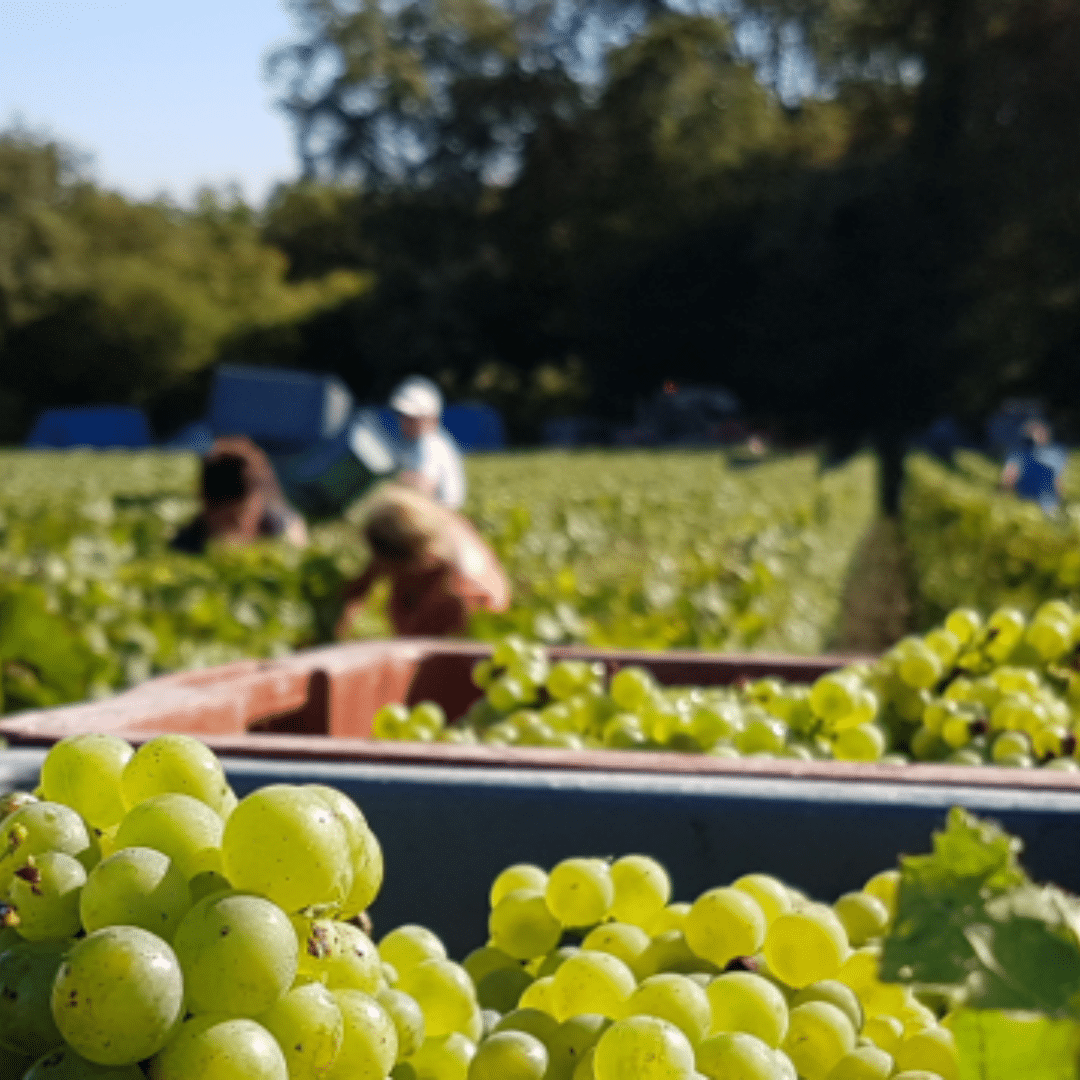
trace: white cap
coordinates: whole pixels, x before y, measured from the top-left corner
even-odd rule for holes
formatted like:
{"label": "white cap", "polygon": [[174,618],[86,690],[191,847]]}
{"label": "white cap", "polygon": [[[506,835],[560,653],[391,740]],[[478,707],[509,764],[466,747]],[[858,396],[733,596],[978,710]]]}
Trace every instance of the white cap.
{"label": "white cap", "polygon": [[402,382],[393,392],[389,404],[397,412],[405,416],[417,418],[428,417],[440,417],[442,410],[442,397],[437,385],[422,376],[412,376]]}

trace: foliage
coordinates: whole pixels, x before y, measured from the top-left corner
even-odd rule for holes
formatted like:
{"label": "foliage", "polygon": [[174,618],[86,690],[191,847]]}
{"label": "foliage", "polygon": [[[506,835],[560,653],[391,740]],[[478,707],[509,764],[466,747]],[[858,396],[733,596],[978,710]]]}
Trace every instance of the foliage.
{"label": "foliage", "polygon": [[195,211],[183,211],[162,203],[136,204],[82,180],[59,147],[15,133],[0,134],[0,363],[5,371],[0,396],[0,436],[16,437],[37,408],[47,404],[119,402],[152,407],[166,392],[189,382],[243,336],[283,330],[362,291],[369,283],[365,277],[341,268],[295,285],[285,281],[287,265],[282,254],[262,241],[255,215],[240,202],[205,193]]}
{"label": "foliage", "polygon": [[[715,455],[527,455],[469,459],[470,512],[501,555],[514,582],[516,602],[509,616],[477,621],[476,634],[491,637],[510,624],[553,639],[666,648],[675,644],[782,648],[813,653],[825,641],[836,618],[838,585],[873,502],[869,461],[817,480],[812,457],[782,460],[740,473]],[[0,466],[5,482],[0,499],[0,641],[8,708],[72,700],[130,685],[157,673],[269,655],[329,639],[340,610],[342,581],[360,571],[365,555],[354,525],[344,520],[316,526],[311,546],[302,553],[274,542],[212,551],[201,559],[168,551],[167,539],[194,510],[195,459],[182,453],[1,453]],[[376,601],[356,632],[385,637],[389,628]]]}
{"label": "foliage", "polygon": [[998,470],[976,455],[963,459],[963,468],[955,471],[920,455],[909,459],[903,507],[903,528],[918,588],[922,622],[928,625],[941,619],[951,608],[967,605],[986,611],[1007,603],[1029,612],[1044,600],[1060,597],[1075,599],[1080,595],[1080,519],[1071,505],[1057,518],[1048,517],[1037,505],[994,490]]}

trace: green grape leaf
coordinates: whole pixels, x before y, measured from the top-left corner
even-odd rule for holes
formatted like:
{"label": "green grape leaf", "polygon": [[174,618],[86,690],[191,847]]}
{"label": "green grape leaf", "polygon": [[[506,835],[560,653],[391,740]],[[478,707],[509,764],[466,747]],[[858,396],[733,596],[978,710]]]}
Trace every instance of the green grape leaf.
{"label": "green grape leaf", "polygon": [[1069,1080],[1078,1080],[1077,1059],[1080,1050],[1080,1025],[1072,1019],[1052,1019],[1032,1013],[1010,1013],[999,1011],[962,1009],[953,1014],[948,1023],[953,1032],[960,1061],[959,1080]]}
{"label": "green grape leaf", "polygon": [[955,809],[950,812],[946,831],[934,835],[934,854],[902,859],[897,918],[883,950],[882,979],[962,990],[967,1005],[989,1009],[1025,1009],[1057,1016],[1074,1015],[1075,1002],[1080,1000],[1080,903],[1058,889],[1031,885],[1016,861],[1021,844],[995,826]]}

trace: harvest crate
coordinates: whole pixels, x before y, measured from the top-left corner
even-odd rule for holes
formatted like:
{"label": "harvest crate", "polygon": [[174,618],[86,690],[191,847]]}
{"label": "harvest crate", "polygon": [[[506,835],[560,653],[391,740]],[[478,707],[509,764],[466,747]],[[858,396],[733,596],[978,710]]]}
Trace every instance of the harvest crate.
{"label": "harvest crate", "polygon": [[[159,678],[109,700],[10,716],[0,726],[13,749],[0,753],[0,788],[32,784],[48,744],[79,731],[112,731],[136,743],[165,730],[198,735],[225,757],[230,779],[240,796],[267,782],[327,782],[349,793],[363,808],[385,849],[388,881],[372,913],[382,927],[413,920],[436,928],[452,948],[464,949],[482,939],[487,887],[497,872],[512,862],[534,861],[547,866],[570,855],[648,852],[668,864],[682,898],[753,869],[774,873],[818,897],[833,898],[895,861],[897,853],[923,850],[953,804],[996,818],[1027,843],[1026,863],[1035,875],[1080,892],[1080,778],[1063,772],[935,765],[871,765],[833,761],[733,760],[670,752],[583,751],[383,742],[367,739],[374,710],[388,701],[436,699],[453,717],[479,696],[469,677],[473,663],[491,650],[482,644],[402,640],[333,646],[272,661],[249,661]],[[561,648],[553,656],[601,660],[611,672],[625,663],[643,664],[664,684],[720,685],[770,675],[807,683],[849,660],[843,657],[736,656],[690,652],[649,653]]]}

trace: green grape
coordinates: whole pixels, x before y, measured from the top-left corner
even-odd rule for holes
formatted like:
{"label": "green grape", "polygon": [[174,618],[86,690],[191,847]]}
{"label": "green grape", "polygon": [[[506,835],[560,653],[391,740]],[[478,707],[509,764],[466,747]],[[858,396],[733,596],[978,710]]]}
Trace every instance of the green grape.
{"label": "green grape", "polygon": [[398,988],[415,1000],[423,1012],[426,1032],[429,1037],[448,1034],[452,1031],[464,1032],[477,1006],[475,989],[468,975],[461,966],[447,959],[430,959],[410,967],[400,974]]}
{"label": "green grape", "polygon": [[191,894],[191,902],[194,903],[215,892],[232,890],[232,884],[221,874],[215,871],[202,871],[190,879],[187,884]]}
{"label": "green grape", "polygon": [[858,706],[856,685],[853,677],[849,672],[841,671],[822,675],[811,687],[809,703],[814,714],[828,722],[835,722],[854,712]]}
{"label": "green grape", "polygon": [[897,1018],[891,1015],[869,1016],[863,1024],[862,1032],[864,1036],[872,1041],[874,1045],[890,1055],[894,1055],[904,1036],[904,1024]]}
{"label": "green grape", "polygon": [[192,905],[192,895],[185,877],[165,854],[150,848],[132,847],[123,849],[102,860],[89,874],[79,896],[79,912],[83,927],[89,932],[111,925],[133,925],[152,932],[171,943],[180,921]]}
{"label": "green grape", "polygon": [[871,939],[882,936],[888,928],[890,917],[889,911],[881,901],[864,891],[847,893],[834,903],[833,908],[846,932],[851,945],[857,947],[861,946]]}
{"label": "green grape", "polygon": [[712,1036],[698,1047],[696,1058],[697,1068],[700,1074],[713,1080],[779,1080],[777,1056],[771,1048],[753,1035],[739,1032],[725,1032]]}
{"label": "green grape", "polygon": [[785,748],[788,731],[787,727],[782,721],[766,716],[759,716],[749,720],[743,730],[735,736],[735,747],[744,755],[763,753],[776,754]]}
{"label": "green grape", "polygon": [[63,1039],[50,1010],[52,986],[70,943],[65,941],[29,942],[22,941],[6,947],[0,956],[0,1044],[20,1053],[36,1058],[60,1045]]}
{"label": "green grape", "polygon": [[204,871],[220,872],[222,868],[220,851],[224,826],[219,816],[203,802],[184,794],[169,793],[149,797],[130,810],[119,825],[114,842],[115,850],[133,847],[147,847],[161,852],[169,857],[187,880]]}
{"label": "green grape", "polygon": [[656,686],[652,675],[644,669],[636,666],[628,666],[617,672],[611,679],[608,692],[611,698],[620,708],[633,712],[640,708],[653,696]]}
{"label": "green grape", "polygon": [[431,701],[426,701],[418,704],[410,711],[408,721],[410,728],[415,731],[425,732],[434,736],[446,726],[447,720],[445,713],[441,706]]}
{"label": "green grape", "polygon": [[535,973],[538,977],[552,975],[565,960],[581,951],[579,947],[566,945],[555,949],[541,958],[537,958],[530,962],[530,965],[537,965]]}
{"label": "green grape", "polygon": [[596,1080],[594,1068],[594,1064],[596,1049],[595,1045],[590,1047],[577,1063],[574,1069],[571,1080]]}
{"label": "green grape", "polygon": [[394,1024],[398,1039],[398,1060],[403,1060],[411,1056],[424,1041],[426,1034],[424,1015],[418,1003],[409,995],[396,989],[384,988],[376,991],[375,998]]}
{"label": "green grape", "polygon": [[332,1067],[323,1074],[324,1080],[383,1080],[393,1067],[398,1057],[398,1045],[396,1028],[393,1021],[374,998],[360,991],[345,989],[332,992],[341,1012],[344,1023],[342,1046]]}
{"label": "green grape", "polygon": [[898,670],[901,679],[910,686],[916,689],[928,689],[936,684],[941,678],[944,672],[944,665],[939,655],[920,639],[905,639],[906,647],[898,649],[900,659]]}
{"label": "green grape", "polygon": [[670,903],[653,917],[644,928],[653,937],[671,930],[684,931],[686,918],[691,908],[690,904],[686,902]]}
{"label": "green grape", "polygon": [[549,1080],[558,1080],[571,1076],[580,1063],[593,1048],[603,1033],[612,1024],[610,1019],[594,1014],[581,1014],[570,1018],[558,1025],[553,1034],[544,1040],[549,1052]]}
{"label": "green grape", "polygon": [[502,675],[495,679],[487,689],[487,697],[492,706],[502,713],[509,713],[516,707],[527,702],[530,698],[529,692],[520,680],[510,675]]}
{"label": "green grape", "polygon": [[605,952],[617,957],[633,968],[637,960],[650,943],[649,935],[639,927],[631,924],[613,922],[602,924],[594,928],[582,941],[582,949]]}
{"label": "green grape", "polygon": [[478,1004],[483,1008],[497,1010],[500,1014],[516,1007],[521,995],[533,981],[533,977],[519,965],[512,968],[503,968],[490,972],[476,984],[476,996]]}
{"label": "green grape", "polygon": [[842,761],[852,761],[871,762],[879,760],[883,755],[887,747],[887,737],[885,732],[880,726],[870,723],[864,723],[846,728],[837,734],[833,744],[833,754],[836,759]]}
{"label": "green grape", "polygon": [[961,640],[946,626],[931,631],[924,636],[924,643],[931,651],[937,655],[943,666],[948,667],[954,663],[959,653],[961,646]]}
{"label": "green grape", "polygon": [[372,720],[372,732],[375,738],[385,740],[399,740],[407,738],[408,731],[409,711],[402,703],[389,703],[379,708],[375,713]]}
{"label": "green grape", "polygon": [[739,1032],[753,1035],[771,1048],[779,1048],[786,1035],[789,1021],[787,1000],[776,985],[762,976],[749,972],[734,971],[722,974],[711,981],[705,989],[711,1009],[711,1035]]}
{"label": "green grape", "polygon": [[353,871],[348,833],[320,794],[306,788],[281,784],[262,788],[242,799],[226,825],[220,847],[226,876],[236,888],[260,893],[291,914],[309,908],[341,907],[349,898],[353,885]]}
{"label": "green grape", "polygon": [[766,924],[770,926],[777,916],[791,909],[791,900],[787,888],[777,879],[769,875],[755,873],[742,876],[732,883],[732,887],[746,893],[756,901],[766,919]]}
{"label": "green grape", "polygon": [[290,921],[300,944],[299,974],[322,982],[330,989],[357,989],[373,995],[382,983],[382,967],[379,954],[374,945],[364,932],[351,923],[322,919],[312,920],[302,916],[293,916]]}
{"label": "green grape", "polygon": [[476,1052],[475,1043],[456,1031],[445,1036],[428,1038],[406,1064],[411,1066],[416,1080],[467,1080],[469,1065]]}
{"label": "green grape", "polygon": [[596,1042],[593,1069],[596,1080],[624,1080],[629,1076],[638,1080],[690,1080],[695,1071],[694,1051],[686,1036],[674,1025],[662,1019],[650,1016],[636,1016],[613,1023]]}
{"label": "green grape", "polygon": [[544,893],[526,889],[517,889],[503,896],[492,910],[489,919],[489,932],[493,945],[516,959],[526,960],[545,955],[556,947],[562,935],[562,925],[549,910]]}
{"label": "green grape", "polygon": [[500,1017],[493,1026],[492,1031],[522,1031],[534,1037],[546,1046],[554,1039],[560,1027],[559,1022],[547,1012],[533,1008],[517,1008]]}
{"label": "green grape", "polygon": [[493,1034],[479,1045],[468,1069],[468,1080],[543,1080],[548,1066],[548,1053],[544,1044],[531,1035],[521,1031],[503,1030]]}
{"label": "green grape", "polygon": [[613,749],[631,749],[643,747],[647,741],[641,722],[635,714],[629,713],[619,713],[606,721],[601,734],[603,745]]}
{"label": "green grape", "polygon": [[970,643],[982,628],[982,619],[978,612],[968,608],[957,608],[950,612],[945,621],[945,628],[954,634],[962,646]]}
{"label": "green grape", "polygon": [[895,1062],[898,1070],[926,1070],[937,1074],[945,1080],[958,1080],[960,1073],[960,1065],[954,1038],[951,1031],[944,1027],[936,1026],[915,1033],[905,1037],[895,1051]]}
{"label": "green grape", "polygon": [[735,957],[752,955],[760,949],[766,934],[766,919],[757,902],[744,891],[732,888],[718,888],[706,892],[695,901],[686,919],[685,928],[686,941],[693,952],[722,968]]}
{"label": "green grape", "polygon": [[849,986],[837,980],[822,980],[805,987],[792,996],[789,1004],[792,1008],[810,1001],[824,1001],[834,1006],[844,1013],[856,1034],[861,1031],[864,1021],[863,1008],[857,995]]}
{"label": "green grape", "polygon": [[155,737],[137,749],[123,770],[120,787],[125,807],[129,810],[151,797],[169,793],[183,794],[202,801],[217,813],[221,810],[229,787],[221,763],[210,749],[197,739],[183,734],[171,733]]}
{"label": "green grape", "polygon": [[1027,757],[1032,747],[1027,735],[1020,731],[1005,731],[995,739],[991,749],[991,755],[994,761],[1001,764],[1017,757]]}
{"label": "green grape", "polygon": [[336,1060],[344,1039],[344,1022],[340,1007],[330,990],[317,982],[292,988],[256,1020],[275,1038],[284,1056],[289,1080],[319,1080]]}
{"label": "green grape", "polygon": [[615,894],[609,866],[604,860],[574,858],[562,861],[550,871],[545,892],[545,897],[549,910],[564,926],[581,927],[594,925],[604,919],[610,910]]}
{"label": "green grape", "polygon": [[783,1050],[791,1060],[800,1076],[807,1080],[824,1080],[840,1060],[855,1047],[856,1034],[847,1016],[835,1006],[823,1001],[811,1001],[791,1008],[788,1033],[783,1044]]}
{"label": "green grape", "polygon": [[827,1076],[827,1080],[886,1080],[893,1072],[893,1059],[888,1053],[875,1046],[857,1046],[855,1049],[841,1058]]}
{"label": "green grape", "polygon": [[184,1021],[166,1047],[150,1062],[149,1071],[150,1080],[286,1080],[291,1080],[283,1052],[270,1032],[251,1019],[207,1015],[192,1017]]}
{"label": "green grape", "polygon": [[88,733],[64,738],[51,748],[42,765],[41,783],[46,799],[67,805],[78,812],[91,826],[104,829],[118,824],[126,811],[120,792],[120,781],[125,767],[134,753],[133,748],[123,739],[107,734]]}
{"label": "green grape", "polygon": [[655,935],[649,945],[639,957],[633,968],[635,975],[641,979],[665,971],[680,973],[688,973],[705,970],[716,971],[718,966],[693,952],[690,948],[683,932],[675,930]]}
{"label": "green grape", "polygon": [[663,1019],[679,1028],[693,1046],[697,1046],[709,1034],[712,1021],[712,1011],[707,991],[686,976],[673,973],[661,973],[643,980],[631,995],[625,1006],[624,1016],[647,1015]]}
{"label": "green grape", "polygon": [[494,663],[489,659],[481,659],[474,664],[471,671],[471,678],[474,685],[479,689],[484,690],[489,686],[494,676]]}
{"label": "green grape", "polygon": [[690,732],[704,747],[734,737],[742,728],[742,719],[740,710],[732,703],[718,703],[698,705],[690,717]]}
{"label": "green grape", "polygon": [[567,660],[562,660],[552,665],[545,684],[548,691],[552,697],[558,701],[564,701],[570,698],[580,690],[582,686],[589,682],[591,675],[587,663],[583,661]]}
{"label": "green grape", "polygon": [[405,924],[390,931],[379,941],[378,950],[381,960],[392,965],[400,976],[405,971],[419,963],[431,959],[446,959],[447,955],[442,941],[431,931],[424,927],[413,924]]}
{"label": "green grape", "polygon": [[474,984],[478,984],[485,976],[495,971],[503,969],[520,969],[521,963],[502,951],[492,946],[483,946],[474,950],[462,961],[462,965],[468,973]]}
{"label": "green grape", "polygon": [[983,648],[990,659],[997,663],[1004,661],[1011,654],[1023,635],[1026,625],[1026,621],[1022,613],[1012,608],[998,608],[987,621],[987,640]]}
{"label": "green grape", "polygon": [[51,1051],[34,1063],[27,1061],[23,1071],[12,1073],[4,1071],[5,1064],[4,1051],[0,1049],[0,1076],[9,1077],[20,1076],[25,1080],[145,1080],[145,1075],[138,1065],[116,1066],[105,1066],[94,1064],[81,1057],[70,1047],[63,1046]]}
{"label": "green grape", "polygon": [[65,955],[51,990],[51,1011],[63,1039],[88,1060],[105,1065],[129,1065],[155,1055],[169,1039],[182,1014],[184,983],[177,957],[165,941],[139,927],[116,926],[99,929],[76,942]]}
{"label": "green grape", "polygon": [[305,790],[315,794],[327,805],[348,836],[352,875],[352,886],[339,915],[344,919],[352,918],[368,908],[377,896],[383,882],[384,864],[381,846],[358,806],[346,795],[334,788],[322,785],[306,785]]}
{"label": "green grape", "polygon": [[1074,637],[1074,628],[1072,622],[1048,617],[1044,618],[1038,617],[1027,627],[1025,639],[1037,652],[1044,661],[1051,662],[1063,656],[1072,648]]}
{"label": "green grape", "polygon": [[554,1016],[561,1022],[577,1014],[587,1013],[616,1018],[622,1015],[626,1003],[636,987],[634,975],[624,962],[606,953],[585,951],[564,961],[552,977],[551,1000]]}
{"label": "green grape", "polygon": [[215,893],[203,899],[186,913],[176,930],[173,946],[183,972],[188,1012],[253,1018],[269,1009],[292,986],[298,971],[298,939],[287,916],[275,904],[259,896],[237,893]]}
{"label": "green grape", "polygon": [[91,838],[81,817],[69,807],[53,802],[37,802],[24,805],[7,816],[3,821],[0,833],[0,895],[5,895],[10,887],[14,872],[25,864],[29,856],[37,856],[50,851],[63,853],[76,858],[88,869],[87,862],[93,850]]}
{"label": "green grape", "polygon": [[821,980],[834,977],[840,969],[849,951],[849,944],[843,926],[832,910],[821,905],[809,905],[801,910],[790,912],[777,918],[769,929],[764,941],[763,952],[770,971],[789,986],[800,988]]}
{"label": "green grape", "polygon": [[15,871],[8,893],[8,902],[16,912],[20,936],[30,941],[69,938],[78,934],[82,928],[79,912],[80,893],[87,879],[86,871],[77,859],[59,852],[46,852],[36,856],[28,856],[26,863]]}
{"label": "green grape", "polygon": [[505,668],[520,663],[528,656],[529,646],[525,639],[518,635],[510,634],[503,638],[493,649],[491,659],[492,664],[498,668]]}

